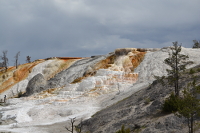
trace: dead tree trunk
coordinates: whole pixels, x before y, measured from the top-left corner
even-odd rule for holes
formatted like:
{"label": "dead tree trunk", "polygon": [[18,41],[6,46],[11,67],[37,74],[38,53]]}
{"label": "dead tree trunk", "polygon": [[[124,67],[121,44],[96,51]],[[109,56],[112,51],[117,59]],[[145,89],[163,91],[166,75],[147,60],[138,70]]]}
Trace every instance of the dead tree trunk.
{"label": "dead tree trunk", "polygon": [[65,127],[69,132],[73,133],[74,129],[74,123],[76,118],[77,117],[71,119],[71,131],[69,128]]}

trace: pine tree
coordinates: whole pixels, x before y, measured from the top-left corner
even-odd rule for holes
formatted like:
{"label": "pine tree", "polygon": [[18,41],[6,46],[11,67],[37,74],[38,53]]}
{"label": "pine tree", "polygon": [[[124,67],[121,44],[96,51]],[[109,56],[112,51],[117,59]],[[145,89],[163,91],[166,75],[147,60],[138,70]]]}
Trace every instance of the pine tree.
{"label": "pine tree", "polygon": [[174,87],[175,96],[179,97],[179,92],[180,88],[179,86],[179,82],[181,75],[180,71],[181,72],[187,68],[185,67],[193,62],[187,60],[190,58],[186,55],[184,55],[180,53],[181,51],[181,46],[180,44],[179,46],[177,41],[175,42],[173,42],[173,46],[171,48],[170,46],[171,52],[169,52],[169,57],[164,60],[164,63],[168,65],[170,68],[171,69],[166,69],[166,70],[168,74],[168,78],[167,76],[168,83]]}
{"label": "pine tree", "polygon": [[193,133],[195,131],[193,130],[194,124],[194,118],[198,116],[200,116],[200,99],[197,98],[197,94],[199,94],[200,90],[200,86],[198,86],[196,85],[196,81],[195,79],[192,83],[188,83],[187,89],[186,87],[183,92],[183,97],[179,98],[180,99],[179,101],[178,114],[176,114],[180,117],[184,117],[186,118],[188,123],[189,133]]}
{"label": "pine tree", "polygon": [[194,40],[193,39],[194,45],[193,43],[193,48],[200,48],[200,41]]}

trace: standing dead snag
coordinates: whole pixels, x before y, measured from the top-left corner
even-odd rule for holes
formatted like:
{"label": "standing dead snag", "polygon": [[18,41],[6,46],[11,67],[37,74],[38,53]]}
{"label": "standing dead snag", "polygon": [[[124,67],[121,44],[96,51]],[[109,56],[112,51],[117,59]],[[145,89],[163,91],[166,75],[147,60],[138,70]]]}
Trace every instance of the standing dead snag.
{"label": "standing dead snag", "polygon": [[20,54],[20,50],[15,56],[15,64],[17,70],[19,64],[18,61]]}
{"label": "standing dead snag", "polygon": [[76,118],[77,117],[71,119],[71,131],[69,128],[65,127],[69,132],[73,133],[74,129],[74,123]]}
{"label": "standing dead snag", "polygon": [[7,51],[3,51],[3,56],[1,56],[2,61],[3,59],[2,65],[3,63],[3,67],[5,67],[6,72],[8,68],[8,60],[7,55]]}
{"label": "standing dead snag", "polygon": [[4,97],[4,103],[6,103],[6,94]]}
{"label": "standing dead snag", "polygon": [[26,57],[26,62],[29,63],[32,61],[30,59],[32,58],[29,56]]}
{"label": "standing dead snag", "polygon": [[76,120],[75,121],[76,117],[72,118],[71,119],[71,131],[68,127],[64,127],[70,132],[73,133],[74,131],[74,127],[77,133],[81,133],[83,124],[82,125],[82,120],[81,118],[81,123],[77,126],[74,125],[74,124]]}

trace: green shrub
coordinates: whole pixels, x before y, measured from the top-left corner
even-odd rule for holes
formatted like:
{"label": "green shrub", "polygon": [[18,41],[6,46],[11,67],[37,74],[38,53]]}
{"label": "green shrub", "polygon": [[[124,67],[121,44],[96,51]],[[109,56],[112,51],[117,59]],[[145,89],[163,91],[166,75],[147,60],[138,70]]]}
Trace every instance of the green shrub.
{"label": "green shrub", "polygon": [[195,70],[194,69],[190,69],[189,74],[194,74],[195,72]]}
{"label": "green shrub", "polygon": [[175,93],[172,93],[169,98],[167,98],[164,102],[163,106],[162,107],[162,111],[168,113],[172,113],[177,111],[179,106],[179,97],[177,97],[173,94]]}
{"label": "green shrub", "polygon": [[197,71],[200,72],[200,68],[198,68]]}
{"label": "green shrub", "polygon": [[125,129],[125,126],[123,124],[120,131],[119,129],[116,133],[130,133],[130,128]]}
{"label": "green shrub", "polygon": [[19,98],[23,96],[23,94],[20,90],[17,95],[16,94],[15,98]]}
{"label": "green shrub", "polygon": [[144,104],[145,103],[147,105],[152,101],[148,98],[145,98]]}

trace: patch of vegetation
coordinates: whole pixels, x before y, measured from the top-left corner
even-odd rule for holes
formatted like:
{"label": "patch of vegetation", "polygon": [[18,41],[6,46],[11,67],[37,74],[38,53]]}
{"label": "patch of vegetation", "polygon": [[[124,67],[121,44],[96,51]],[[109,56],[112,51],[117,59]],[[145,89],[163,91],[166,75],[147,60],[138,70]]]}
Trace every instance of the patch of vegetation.
{"label": "patch of vegetation", "polygon": [[144,101],[145,99],[144,103],[147,105],[151,102],[150,98],[145,98]]}
{"label": "patch of vegetation", "polygon": [[196,131],[200,129],[200,123],[198,122],[196,123],[195,123],[194,127],[194,131]]}
{"label": "patch of vegetation", "polygon": [[189,82],[187,86],[183,91],[183,95],[180,99],[179,102],[179,106],[178,111],[176,115],[180,117],[183,117],[187,119],[188,125],[189,133],[193,133],[194,131],[194,122],[197,117],[200,117],[200,100],[197,96],[197,94],[200,94],[200,86],[196,84],[196,80],[195,78],[193,82]]}
{"label": "patch of vegetation", "polygon": [[17,96],[14,98],[19,98],[23,96],[23,94],[20,90],[20,92],[18,92]]}
{"label": "patch of vegetation", "polygon": [[181,72],[186,69],[186,66],[194,63],[191,61],[189,61],[189,56],[182,54],[181,53],[181,49],[182,49],[181,45],[179,45],[177,41],[175,42],[173,42],[173,47],[169,48],[171,49],[171,52],[169,52],[169,57],[164,60],[164,63],[170,67],[170,69],[166,69],[167,73],[168,73],[167,76],[168,76],[167,78],[168,82],[166,83],[174,87],[174,92],[177,97],[179,97],[180,86],[179,83],[180,85]]}
{"label": "patch of vegetation", "polygon": [[134,133],[138,133],[142,131],[142,129],[146,128],[146,126],[142,126],[135,124],[135,126],[133,130]]}
{"label": "patch of vegetation", "polygon": [[121,129],[116,132],[117,133],[130,133],[130,131],[131,133],[130,128],[125,129],[125,127],[126,126],[122,125]]}
{"label": "patch of vegetation", "polygon": [[196,40],[193,40],[193,44],[194,42],[193,47],[194,48],[200,48],[200,41]]}
{"label": "patch of vegetation", "polygon": [[194,69],[190,69],[189,74],[194,74],[196,71]]}
{"label": "patch of vegetation", "polygon": [[173,93],[168,97],[170,98],[167,98],[164,102],[163,106],[162,107],[162,112],[168,113],[172,113],[178,111],[179,103],[179,97],[175,96],[175,94]]}

